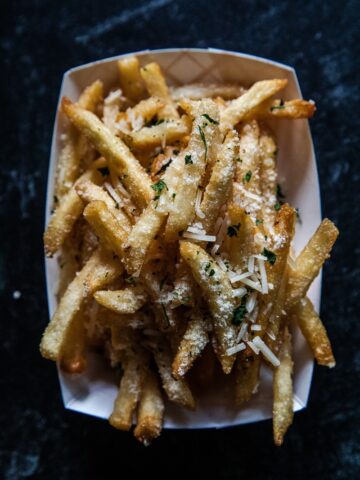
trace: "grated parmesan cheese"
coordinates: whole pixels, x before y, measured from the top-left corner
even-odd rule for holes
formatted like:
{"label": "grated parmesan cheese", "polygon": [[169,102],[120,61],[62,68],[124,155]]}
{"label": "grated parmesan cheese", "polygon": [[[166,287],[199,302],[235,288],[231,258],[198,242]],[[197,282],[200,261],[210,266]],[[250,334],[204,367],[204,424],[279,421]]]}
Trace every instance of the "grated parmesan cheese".
{"label": "grated parmesan cheese", "polygon": [[226,355],[230,356],[235,354],[241,351],[246,349],[246,346],[243,342],[239,344],[226,350]]}
{"label": "grated parmesan cheese", "polygon": [[270,363],[276,367],[280,366],[280,362],[279,360],[265,343],[259,336],[256,336],[253,340],[253,344],[264,356]]}
{"label": "grated parmesan cheese", "polygon": [[192,233],[185,231],[183,234],[183,238],[186,238],[194,240],[210,242],[214,242],[216,241],[216,237],[211,235],[199,234]]}

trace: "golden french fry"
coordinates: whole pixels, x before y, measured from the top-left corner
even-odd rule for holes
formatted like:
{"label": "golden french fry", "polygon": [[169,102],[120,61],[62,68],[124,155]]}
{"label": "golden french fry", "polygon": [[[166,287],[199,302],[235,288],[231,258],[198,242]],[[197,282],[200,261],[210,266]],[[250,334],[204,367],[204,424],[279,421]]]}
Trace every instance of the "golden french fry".
{"label": "golden french fry", "polygon": [[235,170],[235,162],[237,157],[239,145],[238,144],[238,137],[235,131],[229,131],[225,138],[224,142],[220,147],[219,155],[213,166],[210,178],[205,190],[200,209],[206,217],[200,220],[200,222],[207,233],[211,232],[213,228],[221,207],[225,204],[228,197]]}
{"label": "golden french fry", "polygon": [[295,319],[310,347],[318,364],[326,366],[331,368],[335,366],[336,363],[333,354],[330,341],[327,334],[325,327],[315,310],[310,300],[306,296],[297,304],[293,311],[293,315]]}
{"label": "golden french fry", "polygon": [[142,287],[138,286],[133,286],[120,290],[97,291],[94,295],[95,300],[101,305],[119,314],[130,314],[134,313],[142,307],[146,302],[148,298]]}
{"label": "golden french fry", "polygon": [[166,214],[157,211],[151,202],[148,207],[144,210],[134,226],[133,227],[129,235],[127,242],[129,249],[127,256],[127,263],[128,271],[133,274],[141,269],[152,242],[159,231],[165,219]]}
{"label": "golden french fry", "polygon": [[125,246],[128,236],[128,234],[113,213],[108,208],[104,202],[100,201],[95,201],[88,204],[85,209],[83,214],[98,236],[101,244],[109,250],[115,252],[123,261],[126,256],[126,251]]}
{"label": "golden french fry", "polygon": [[285,305],[285,311],[290,312],[293,307],[305,296],[310,285],[319,272],[325,260],[330,257],[330,252],[339,232],[335,225],[328,219],[324,219],[305,247],[297,257],[294,268],[290,269],[288,286],[287,299]]}
{"label": "golden french fry", "polygon": [[182,305],[194,306],[194,281],[189,268],[184,261],[180,258],[174,280],[174,289],[172,293],[172,299],[171,303],[172,309]]}
{"label": "golden french fry", "polygon": [[139,60],[134,56],[130,56],[119,60],[117,64],[119,73],[119,79],[121,88],[124,95],[128,98],[133,101],[137,101],[145,96],[145,86],[140,74]]}
{"label": "golden french fry", "polygon": [[235,329],[232,323],[237,300],[233,297],[232,288],[227,274],[220,269],[212,257],[203,249],[198,245],[188,242],[182,241],[180,244],[180,252],[182,257],[190,267],[195,280],[201,288],[210,308],[213,319],[214,328],[219,348],[219,357],[224,373],[230,373],[235,359],[234,355],[227,355],[227,350],[235,345]]}
{"label": "golden french fry", "polygon": [[305,119],[310,118],[314,115],[316,108],[315,103],[311,101],[307,101],[300,99],[296,99],[287,101],[279,100],[273,100],[260,105],[257,109],[253,110],[246,118],[248,120],[252,118],[263,119],[274,118],[302,119],[301,118]]}
{"label": "golden french fry", "polygon": [[80,96],[77,104],[82,108],[91,112],[95,112],[97,106],[103,99],[103,83],[99,80],[95,80],[92,84],[85,88],[85,89]]}
{"label": "golden french fry", "polygon": [[122,207],[125,205],[120,205],[106,192],[99,186],[88,180],[84,180],[77,183],[75,187],[76,192],[81,199],[87,204],[91,202],[98,201],[105,203],[108,209],[115,215],[117,219],[121,224],[122,228],[128,233],[130,232],[132,226],[130,221],[127,215],[123,212]]}
{"label": "golden french fry", "polygon": [[153,96],[149,98],[144,100],[143,100],[131,108],[127,109],[126,114],[128,120],[131,124],[133,129],[136,130],[136,121],[140,118],[144,124],[148,123],[159,113],[164,105],[164,102],[158,97]]}
{"label": "golden french fry", "polygon": [[224,132],[232,128],[241,121],[263,102],[287,86],[287,79],[274,79],[272,80],[265,80],[257,82],[245,93],[235,100],[231,101],[230,105],[221,112],[221,118],[220,129]]}
{"label": "golden french fry", "polygon": [[156,438],[160,435],[162,429],[164,410],[164,403],[159,386],[157,377],[155,373],[149,370],[147,373],[145,381],[142,390],[137,413],[137,424],[134,430],[134,436],[142,443],[147,446]]}
{"label": "golden french fry", "polygon": [[64,341],[60,356],[60,366],[62,370],[68,373],[79,373],[83,372],[86,366],[86,356],[85,356],[87,344],[87,340],[85,326],[85,313],[83,309],[81,309],[76,315],[71,325],[68,330],[68,332]]}
{"label": "golden french fry", "polygon": [[171,96],[174,101],[180,101],[184,99],[199,100],[206,98],[212,98],[221,97],[226,100],[237,98],[247,91],[243,87],[233,84],[209,84],[195,83],[193,84],[188,84],[183,86],[170,88],[170,92]]}
{"label": "golden french fry", "polygon": [[147,90],[150,96],[155,96],[161,99],[165,104],[159,114],[162,118],[166,119],[173,118],[178,118],[178,113],[170,95],[165,79],[158,64],[154,62],[151,62],[141,69],[141,75],[146,85]]}
{"label": "golden french fry", "polygon": [[254,236],[256,232],[255,226],[249,215],[248,216],[241,207],[235,204],[230,204],[228,208],[228,212],[230,223],[230,227],[232,227],[234,234],[227,240],[229,245],[230,259],[231,264],[237,267],[242,268],[246,265],[247,259],[250,255],[257,253],[259,249],[254,240]]}
{"label": "golden french fry", "polygon": [[217,143],[218,137],[218,127],[219,115],[218,108],[214,102],[208,98],[199,102],[193,102],[191,105],[192,114],[194,118],[190,140],[188,146],[183,153],[178,155],[165,172],[164,179],[167,188],[163,195],[161,195],[159,202],[159,209],[161,212],[165,204],[169,214],[165,229],[165,240],[168,242],[174,242],[178,237],[178,233],[186,228],[193,219],[195,211],[195,198],[207,163],[212,163],[213,157],[215,152],[214,143]]}
{"label": "golden french fry", "polygon": [[43,335],[40,346],[41,354],[46,358],[55,361],[59,359],[64,342],[69,329],[77,313],[88,298],[92,296],[95,291],[102,288],[112,281],[122,273],[123,269],[119,261],[110,254],[101,249],[97,249],[86,264],[69,285]]}
{"label": "golden french fry", "polygon": [[235,378],[235,404],[239,407],[248,401],[258,390],[260,369],[261,364],[260,360],[260,356],[250,355],[245,351],[240,353],[236,361],[234,370]]}
{"label": "golden french fry", "polygon": [[153,352],[154,356],[159,372],[164,390],[170,400],[182,406],[192,410],[195,410],[195,401],[190,389],[185,379],[181,378],[175,379],[172,374],[172,355],[169,347],[165,342],[161,342],[157,348]]}
{"label": "golden french fry", "polygon": [[291,336],[287,329],[285,327],[279,355],[280,365],[275,369],[273,379],[273,392],[274,396],[273,405],[273,431],[274,441],[277,446],[280,446],[283,442],[283,438],[287,431],[293,420],[293,387],[292,380],[293,368]]}
{"label": "golden french fry", "polygon": [[259,141],[260,153],[260,175],[261,193],[263,201],[262,215],[259,216],[259,220],[263,220],[266,228],[268,228],[274,224],[276,213],[275,206],[277,202],[277,182],[276,159],[276,151],[277,149],[273,135],[270,131],[262,126],[261,128]]}
{"label": "golden french fry", "polygon": [[184,115],[181,119],[173,120],[169,119],[152,126],[145,126],[138,130],[123,135],[124,141],[134,150],[144,150],[152,149],[159,146],[164,146],[167,144],[171,144],[183,139],[190,131],[189,123],[186,117]]}
{"label": "golden french fry", "polygon": [[[51,217],[45,232],[44,237],[45,252],[47,256],[51,256],[57,252],[71,231],[76,221],[80,216],[83,210],[84,206],[83,202],[77,194],[76,191],[76,183],[62,199],[55,211]],[[100,175],[96,169],[90,169],[81,176],[78,181],[88,180],[99,181]]]}
{"label": "golden french fry", "polygon": [[175,378],[178,379],[185,376],[192,366],[194,362],[201,354],[209,340],[208,335],[201,312],[195,310],[192,314],[191,319],[188,324],[184,335],[180,343],[174,360],[172,364],[172,373]]}
{"label": "golden french fry", "polygon": [[146,374],[148,369],[146,356],[138,348],[134,353],[131,348],[127,348],[124,356],[124,360],[121,362],[124,372],[121,379],[119,391],[116,399],[114,403],[113,411],[109,419],[110,424],[117,429],[127,431],[131,428],[134,413],[140,397]]}
{"label": "golden french fry", "polygon": [[152,196],[150,180],[144,169],[128,148],[120,139],[113,135],[94,114],[79,107],[71,102],[67,97],[62,98],[62,108],[73,124],[77,128],[92,142],[99,151],[110,163],[117,172],[120,177],[123,184],[127,188],[135,203],[140,207],[144,207],[150,200]]}

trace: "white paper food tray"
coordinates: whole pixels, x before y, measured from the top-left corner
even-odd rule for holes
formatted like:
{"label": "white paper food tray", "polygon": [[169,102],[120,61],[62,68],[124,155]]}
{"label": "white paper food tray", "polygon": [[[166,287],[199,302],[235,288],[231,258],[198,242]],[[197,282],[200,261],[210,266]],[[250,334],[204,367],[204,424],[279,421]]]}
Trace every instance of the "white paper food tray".
{"label": "white paper food tray", "polygon": [[[191,82],[235,82],[248,87],[257,80],[276,78],[288,78],[288,84],[282,95],[283,99],[302,98],[296,74],[292,67],[261,58],[243,54],[214,49],[165,49],[136,53],[142,65],[152,61],[158,61],[170,85],[179,85]],[[290,120],[280,119],[271,123],[277,137],[280,183],[285,185],[286,198],[294,206],[299,208],[301,221],[298,225],[294,245],[296,251],[302,248],[322,220],[317,170],[308,120]],[[164,428],[203,428],[232,426],[259,421],[272,417],[271,371],[264,366],[262,370],[259,391],[247,405],[239,410],[233,406],[230,392],[219,386],[198,399],[197,411],[190,412],[173,404],[167,403]],[[118,389],[114,375],[103,359],[98,354],[90,354],[87,370],[84,374],[68,375],[58,370],[63,400],[66,408],[102,418],[109,418]],[[125,55],[106,59],[74,68],[66,72],[63,78],[59,99],[65,95],[75,101],[86,86],[97,79],[101,79],[107,89],[117,83],[118,75],[116,61]],[[294,341],[295,372],[294,377],[294,411],[300,410],[306,406],[312,377],[313,363],[312,355],[301,333],[296,331]],[[62,113],[56,116],[51,150],[48,181],[46,215],[47,223],[52,208],[55,170],[60,144],[60,137],[63,132]],[[56,288],[59,270],[56,259],[46,259],[46,275],[49,312],[51,317],[56,307]],[[321,280],[320,275],[313,283],[309,292],[309,296],[317,309],[320,302]]]}

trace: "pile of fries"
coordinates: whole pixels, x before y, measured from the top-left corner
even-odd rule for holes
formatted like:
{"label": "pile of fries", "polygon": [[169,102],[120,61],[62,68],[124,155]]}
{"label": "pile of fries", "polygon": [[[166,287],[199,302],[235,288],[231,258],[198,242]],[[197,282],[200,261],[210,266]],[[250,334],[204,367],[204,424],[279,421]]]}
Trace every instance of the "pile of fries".
{"label": "pile of fries", "polygon": [[164,413],[164,398],[190,409],[197,408],[193,385],[203,388],[209,387],[220,373],[233,385],[234,403],[240,408],[258,390],[260,367],[265,363],[273,369],[273,428],[275,444],[280,445],[293,417],[293,389],[292,330],[296,324],[307,340],[318,363],[331,367],[335,365],[330,343],[323,325],[307,295],[310,284],[318,274],[338,235],[338,229],[325,218],[301,253],[295,259],[291,247],[298,213],[284,201],[277,184],[276,141],[265,120],[310,118],[315,110],[314,102],[297,99],[286,101],[272,98],[288,84],[286,79],[260,80],[247,89],[237,85],[219,84],[195,84],[169,88],[158,64],[150,63],[141,68],[137,57],[127,57],[118,61],[119,83],[104,97],[103,84],[99,79],[84,90],[76,104],[64,97],[60,108],[69,121],[58,162],[53,213],[44,235],[45,250],[48,257],[57,254],[61,269],[58,306],[43,336],[40,347],[43,357],[59,362],[63,371],[80,374],[86,367],[86,351],[91,348],[101,351],[121,375],[119,390],[109,422],[117,429],[130,430],[135,419],[134,436],[146,445],[161,433]]}

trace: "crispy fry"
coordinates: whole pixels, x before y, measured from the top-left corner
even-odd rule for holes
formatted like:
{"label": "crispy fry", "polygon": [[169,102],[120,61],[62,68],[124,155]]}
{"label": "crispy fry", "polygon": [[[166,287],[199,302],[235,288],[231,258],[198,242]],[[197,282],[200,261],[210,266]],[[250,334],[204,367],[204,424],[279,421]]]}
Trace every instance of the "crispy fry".
{"label": "crispy fry", "polygon": [[169,399],[170,400],[182,406],[192,410],[195,410],[195,401],[186,380],[182,378],[176,379],[172,376],[172,370],[171,366],[172,362],[172,355],[169,347],[165,342],[161,342],[159,346],[154,351],[154,357],[159,370],[159,373],[162,381],[163,387]]}
{"label": "crispy fry", "polygon": [[255,243],[254,238],[256,230],[255,226],[249,215],[248,216],[242,208],[235,204],[230,204],[228,210],[230,225],[237,227],[239,225],[237,233],[228,239],[231,264],[238,267],[243,268],[249,256],[258,252],[259,248]]}
{"label": "crispy fry", "polygon": [[133,150],[148,150],[156,147],[174,143],[184,138],[190,132],[189,123],[186,117],[184,115],[182,118],[174,120],[166,120],[156,125],[143,127],[139,130],[128,133],[123,135],[124,140]]}
{"label": "crispy fry", "polygon": [[177,87],[170,88],[170,93],[174,101],[180,101],[184,99],[199,100],[206,98],[212,98],[221,97],[226,100],[236,98],[242,95],[246,91],[243,87],[233,84],[209,84],[195,83]]}
{"label": "crispy fry", "polygon": [[61,350],[63,346],[69,329],[77,313],[86,300],[97,290],[109,283],[122,273],[123,269],[118,259],[114,259],[112,255],[99,248],[69,285],[43,335],[40,346],[41,354],[46,358],[55,361],[59,359]]}
{"label": "crispy fry", "polygon": [[99,304],[119,314],[130,314],[134,313],[142,307],[146,302],[148,297],[141,286],[132,286],[121,290],[117,290],[99,291],[95,292],[94,297]]}
{"label": "crispy fry", "polygon": [[229,193],[235,170],[235,162],[238,152],[238,137],[235,131],[229,131],[225,138],[224,143],[221,145],[218,157],[214,164],[208,185],[206,187],[200,209],[206,217],[200,220],[204,230],[208,233],[212,231],[220,209],[226,202]]}
{"label": "crispy fry", "polygon": [[134,353],[133,351],[134,347],[126,349],[125,357],[121,363],[124,371],[120,384],[120,388],[114,404],[113,411],[109,419],[109,423],[114,427],[120,430],[128,431],[131,427],[134,413],[140,397],[142,388],[147,370],[147,359],[143,352],[140,351],[139,346]]}
{"label": "crispy fry", "polygon": [[141,269],[150,247],[151,243],[159,231],[165,219],[166,215],[163,213],[157,211],[151,203],[143,212],[134,226],[128,238],[127,245],[129,249],[127,260],[128,271],[133,274]]}
{"label": "crispy fry", "polygon": [[191,319],[188,324],[184,335],[180,343],[174,360],[172,366],[172,373],[175,378],[178,379],[185,376],[192,366],[194,362],[201,354],[209,340],[207,331],[206,330],[201,312],[194,310]]}
{"label": "crispy fry", "polygon": [[265,80],[257,82],[245,93],[238,98],[232,101],[228,107],[221,112],[221,118],[220,129],[224,132],[232,128],[241,121],[263,102],[287,86],[287,79],[274,79],[272,80]]}
{"label": "crispy fry", "polygon": [[235,359],[234,355],[230,356],[226,354],[227,350],[235,345],[235,330],[232,324],[236,301],[232,294],[232,288],[230,282],[226,273],[221,270],[211,256],[206,253],[206,251],[199,246],[189,242],[182,241],[180,244],[180,252],[182,257],[190,267],[195,280],[199,285],[209,305],[212,314],[215,332],[219,347],[220,360],[224,373],[230,373]]}
{"label": "crispy fry", "polygon": [[126,114],[129,122],[132,123],[132,128],[136,129],[134,124],[131,122],[136,122],[137,118],[141,118],[144,124],[149,122],[160,112],[162,107],[164,106],[164,102],[158,97],[153,96],[149,98],[144,100],[143,100],[137,104],[132,108],[127,109]]}
{"label": "crispy fry", "polygon": [[100,80],[96,80],[83,91],[77,103],[80,107],[91,112],[95,112],[97,106],[103,99],[103,84]]}
{"label": "crispy fry", "polygon": [[116,203],[114,199],[106,192],[99,186],[88,180],[79,181],[75,187],[76,192],[78,195],[86,204],[92,202],[96,201],[100,201],[106,204],[107,208],[114,214],[124,230],[128,233],[130,232],[132,226],[127,215],[123,211],[120,205]]}
{"label": "crispy fry", "polygon": [[273,379],[273,391],[274,395],[273,406],[273,434],[275,444],[279,446],[283,443],[283,439],[285,434],[293,420],[293,387],[292,380],[293,368],[291,336],[286,327],[284,331],[282,344],[280,348],[280,365],[275,369]]}
{"label": "crispy fry", "polygon": [[174,289],[172,293],[171,305],[173,309],[181,305],[186,305],[190,306],[194,305],[194,281],[189,268],[182,258],[180,258],[175,276],[174,283]]}
{"label": "crispy fry", "polygon": [[164,403],[159,386],[157,377],[150,369],[147,373],[145,381],[143,386],[137,413],[137,424],[133,435],[142,443],[147,446],[156,438],[160,435],[162,429],[164,410]]}
{"label": "crispy fry", "polygon": [[235,402],[238,407],[240,407],[245,403],[257,392],[259,383],[260,361],[260,356],[248,355],[244,350],[238,357],[236,361],[234,370],[235,378]]}
{"label": "crispy fry", "polygon": [[68,332],[64,341],[60,356],[60,366],[62,370],[68,373],[81,373],[86,368],[86,355],[85,357],[87,342],[85,324],[85,313],[84,309],[80,309],[68,330]]}
{"label": "crispy fry", "polygon": [[268,102],[265,102],[246,116],[246,121],[253,118],[262,119],[266,119],[274,117],[277,118],[287,118],[292,119],[311,118],[314,114],[316,110],[315,102],[311,101],[307,101],[300,99],[296,99],[287,101],[279,100],[272,100]]}
{"label": "crispy fry", "polygon": [[[58,206],[51,218],[44,234],[44,242],[46,255],[51,256],[57,252],[71,231],[76,221],[80,216],[83,210],[84,206],[83,202],[77,194],[76,191],[76,183],[62,199],[61,203]],[[98,181],[100,176],[96,169],[90,169],[79,178],[78,182],[85,180],[91,180]]]}
{"label": "crispy fry", "polygon": [[315,358],[319,364],[332,368],[336,363],[333,354],[330,341],[327,334],[325,327],[316,312],[310,300],[306,297],[301,299],[293,311],[293,315],[302,332],[313,352]]}
{"label": "crispy fry", "polygon": [[108,208],[104,202],[99,201],[95,201],[88,204],[84,211],[84,216],[100,239],[100,243],[109,250],[115,252],[123,261],[126,256],[125,246],[128,236],[127,232],[124,229],[121,224],[112,212]]}
{"label": "crispy fry", "polygon": [[140,207],[144,207],[150,200],[152,196],[150,184],[150,180],[143,168],[124,143],[118,138],[113,135],[95,115],[81,108],[74,104],[68,99],[65,96],[62,101],[62,108],[71,121],[96,147],[99,151],[110,163],[118,173],[124,185],[128,190],[134,201]]}
{"label": "crispy fry", "polygon": [[154,62],[148,64],[141,69],[141,75],[146,85],[147,90],[150,96],[155,96],[159,98],[163,101],[165,105],[159,114],[162,118],[167,119],[174,118],[178,118],[178,113],[170,95],[165,79],[158,64]]}
{"label": "crispy fry", "polygon": [[119,60],[117,64],[119,73],[119,79],[121,88],[124,95],[133,101],[137,101],[144,97],[145,93],[145,86],[140,74],[139,60],[134,56],[130,56]]}
{"label": "crispy fry", "polygon": [[276,211],[274,207],[277,202],[277,182],[276,159],[276,151],[277,149],[274,138],[270,131],[263,126],[261,128],[259,141],[260,153],[260,171],[261,193],[263,200],[262,210],[259,219],[263,220],[266,228],[272,227],[274,223],[276,215]]}
{"label": "crispy fry", "polygon": [[70,127],[62,138],[63,140],[63,145],[59,155],[56,170],[55,190],[54,199],[54,207],[57,208],[57,203],[62,199],[71,188],[78,177],[79,173],[79,161],[77,147],[78,132],[72,127]]}
{"label": "crispy fry", "polygon": [[305,296],[310,285],[319,272],[325,260],[330,257],[330,252],[339,232],[335,225],[329,219],[324,219],[316,231],[302,251],[298,256],[296,260],[294,269],[291,269],[289,275],[289,283],[285,308],[285,312],[290,312],[293,307]]}
{"label": "crispy fry", "polygon": [[164,207],[168,209],[169,214],[165,230],[165,240],[168,242],[174,242],[178,237],[178,232],[184,230],[193,219],[195,210],[195,199],[201,179],[204,174],[207,162],[212,163],[214,153],[214,143],[217,139],[219,115],[218,109],[215,103],[210,99],[192,103],[192,114],[195,119],[193,123],[191,137],[188,145],[183,154],[180,154],[172,163],[165,172],[164,179],[167,189],[161,196],[159,202],[159,209],[161,212]]}

